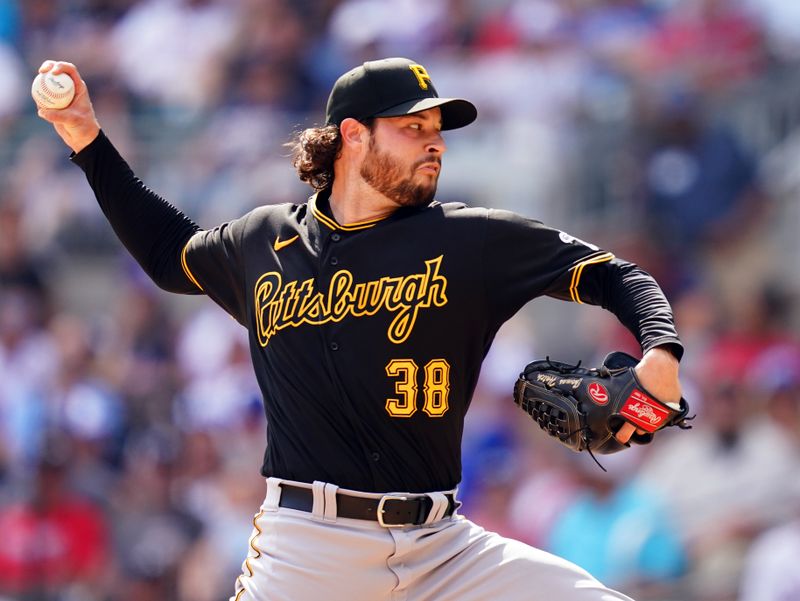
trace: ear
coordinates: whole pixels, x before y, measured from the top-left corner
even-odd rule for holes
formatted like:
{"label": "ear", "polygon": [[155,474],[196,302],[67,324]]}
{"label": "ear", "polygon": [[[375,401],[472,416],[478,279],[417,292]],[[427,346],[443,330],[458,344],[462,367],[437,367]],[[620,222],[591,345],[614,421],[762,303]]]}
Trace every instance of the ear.
{"label": "ear", "polygon": [[345,118],[339,126],[343,146],[355,149],[359,148],[367,142],[370,134],[369,129],[357,120],[352,118]]}

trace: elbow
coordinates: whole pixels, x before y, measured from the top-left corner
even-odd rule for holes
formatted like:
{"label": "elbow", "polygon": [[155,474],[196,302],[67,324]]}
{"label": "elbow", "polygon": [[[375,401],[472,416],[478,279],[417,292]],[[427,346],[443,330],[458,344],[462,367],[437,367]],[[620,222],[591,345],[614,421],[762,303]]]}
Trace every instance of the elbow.
{"label": "elbow", "polygon": [[143,267],[146,273],[157,287],[167,292],[179,294],[203,294],[203,291],[199,284],[183,269],[181,265],[170,261],[165,261],[156,265],[152,265],[148,268]]}

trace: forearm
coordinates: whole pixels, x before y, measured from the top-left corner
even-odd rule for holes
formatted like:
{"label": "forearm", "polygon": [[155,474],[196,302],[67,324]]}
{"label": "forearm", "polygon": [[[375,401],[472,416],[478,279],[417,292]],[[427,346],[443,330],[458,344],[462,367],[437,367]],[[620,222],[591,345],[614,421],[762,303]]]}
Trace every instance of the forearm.
{"label": "forearm", "polygon": [[605,265],[598,266],[598,270],[605,270],[602,285],[597,288],[603,292],[596,303],[616,315],[620,322],[635,335],[644,353],[659,346],[669,350],[678,360],[682,357],[683,349],[674,324],[672,309],[665,295],[653,277],[634,264],[619,260],[615,260]]}
{"label": "forearm", "polygon": [[181,252],[188,239],[199,229],[197,225],[172,205],[144,185],[101,131],[96,139],[72,157],[73,162],[82,168],[102,210],[121,242],[158,286],[169,291],[183,293],[199,293],[198,289],[183,272],[180,261]]}
{"label": "forearm", "polygon": [[679,361],[684,351],[675,327],[672,310],[666,297],[654,278],[634,264],[614,259],[606,267],[601,305],[615,314],[622,323],[635,335],[643,350],[643,356],[635,370],[642,385],[664,403],[677,403],[681,397],[681,388],[679,380]]}

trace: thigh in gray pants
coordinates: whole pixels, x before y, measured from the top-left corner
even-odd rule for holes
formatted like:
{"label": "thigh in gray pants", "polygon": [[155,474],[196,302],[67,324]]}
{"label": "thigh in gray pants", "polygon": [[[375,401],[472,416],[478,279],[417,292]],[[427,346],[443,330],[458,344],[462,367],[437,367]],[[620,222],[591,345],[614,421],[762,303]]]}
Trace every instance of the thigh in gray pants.
{"label": "thigh in gray pants", "polygon": [[[629,597],[607,588],[578,566],[553,555],[487,531],[457,513],[419,526],[386,527],[373,520],[342,518],[336,514],[336,493],[378,498],[382,496],[338,489],[334,486],[319,482],[312,485],[269,478],[266,500],[255,517],[248,555],[230,601],[456,601],[518,600],[543,601],[631,601]],[[310,512],[280,506],[281,482],[294,486],[312,488],[313,504]],[[431,514],[437,510],[435,502]]]}

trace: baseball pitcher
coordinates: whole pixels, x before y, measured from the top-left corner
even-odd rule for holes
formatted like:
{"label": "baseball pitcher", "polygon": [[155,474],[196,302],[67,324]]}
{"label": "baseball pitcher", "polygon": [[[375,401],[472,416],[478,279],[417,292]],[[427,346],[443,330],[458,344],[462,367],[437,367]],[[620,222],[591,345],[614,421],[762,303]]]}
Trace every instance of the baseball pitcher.
{"label": "baseball pitcher", "polygon": [[73,152],[71,160],[84,171],[102,210],[124,245],[161,289],[182,294],[206,294],[248,330],[253,365],[262,391],[268,426],[262,474],[266,479],[266,496],[253,521],[253,531],[231,601],[527,600],[604,601],[629,599],[565,560],[485,530],[459,514],[456,489],[461,477],[460,447],[464,421],[483,360],[499,327],[527,302],[542,295],[606,307],[637,337],[643,352],[641,360],[614,360],[590,373],[571,374],[562,364],[532,365],[519,377],[515,400],[548,433],[576,449],[609,452],[648,442],[660,427],[683,423],[686,411],[677,375],[682,350],[670,307],[657,283],[640,268],[592,245],[518,214],[434,200],[446,148],[443,132],[467,126],[478,116],[468,100],[439,97],[430,73],[412,60],[393,58],[363,63],[340,77],[329,95],[325,125],[303,130],[294,141],[294,166],[315,192],[303,203],[263,206],[215,229],[204,230],[141,182],[99,127],[86,87],[74,65],[47,60],[39,71],[69,74],[77,85],[74,100],[65,110],[39,109]]}

